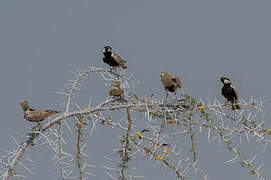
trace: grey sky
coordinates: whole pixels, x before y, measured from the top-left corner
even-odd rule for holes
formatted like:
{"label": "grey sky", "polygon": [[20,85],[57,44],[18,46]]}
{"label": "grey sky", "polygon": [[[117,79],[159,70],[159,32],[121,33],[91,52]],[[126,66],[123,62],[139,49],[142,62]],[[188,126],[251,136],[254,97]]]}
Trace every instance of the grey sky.
{"label": "grey sky", "polygon": [[[0,107],[2,125],[0,129],[0,150],[1,156],[16,145],[12,142],[12,136],[22,139],[30,123],[23,120],[23,114],[18,103],[23,98],[29,99],[31,105],[37,108],[50,107],[61,109],[66,99],[55,92],[65,90],[64,84],[72,77],[72,73],[76,68],[85,69],[89,66],[108,67],[102,63],[102,49],[104,45],[111,45],[113,50],[128,60],[128,74],[134,73],[133,77],[140,81],[136,89],[138,95],[147,96],[154,92],[157,97],[162,98],[164,94],[158,73],[162,71],[169,71],[181,77],[185,92],[197,97],[201,97],[207,102],[216,98],[224,100],[220,95],[221,84],[216,81],[218,77],[224,75],[232,79],[239,92],[240,97],[245,100],[249,100],[251,96],[261,100],[268,100],[265,104],[265,124],[271,128],[269,108],[271,108],[270,98],[271,34],[270,11],[271,1],[233,0],[222,1],[218,0],[195,1],[177,0],[166,1],[162,0],[113,0],[48,0],[44,1],[30,0],[0,0],[0,80],[1,84]],[[234,166],[224,165],[224,162],[230,158],[223,148],[219,148],[214,144],[206,146],[203,142],[201,167],[208,173],[209,179],[255,179],[255,177],[247,175],[247,170]],[[112,154],[111,149],[118,147],[109,138],[118,133],[107,128],[100,128],[87,140],[96,145],[88,150],[90,155],[89,161],[99,167],[107,163],[102,156]],[[52,166],[50,150],[37,151],[33,147],[33,159],[35,163],[29,165],[36,175],[27,174],[29,180],[55,178],[58,171],[48,170]],[[99,77],[95,76],[82,81],[83,86],[77,97],[76,101],[86,106],[91,96],[95,104],[107,97],[107,89],[101,91],[105,86],[103,81],[98,81]],[[176,179],[168,176],[167,169],[154,162],[147,163],[143,160],[138,162],[137,169],[134,174],[145,175],[145,179]],[[263,170],[267,176],[271,178],[270,165],[270,147],[261,158],[258,164],[265,162]],[[108,179],[100,168],[95,168],[92,172],[97,175],[96,179]],[[103,144],[101,139],[109,143],[107,147]],[[153,170],[158,173],[149,173],[148,170]],[[100,158],[92,158],[94,154]]]}

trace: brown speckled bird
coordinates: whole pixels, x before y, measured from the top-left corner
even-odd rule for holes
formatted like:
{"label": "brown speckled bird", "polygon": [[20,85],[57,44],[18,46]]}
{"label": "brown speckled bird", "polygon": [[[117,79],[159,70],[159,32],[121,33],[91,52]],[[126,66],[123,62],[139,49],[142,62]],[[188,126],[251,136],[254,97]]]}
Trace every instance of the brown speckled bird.
{"label": "brown speckled bird", "polygon": [[222,86],[221,94],[228,100],[226,101],[230,101],[232,105],[232,110],[241,109],[238,103],[238,94],[235,88],[232,84],[232,83],[229,78],[224,77],[220,77],[222,78],[217,79],[223,83],[223,88]]}
{"label": "brown speckled bird", "polygon": [[45,119],[54,114],[60,113],[59,111],[51,110],[35,110],[30,108],[28,102],[25,100],[24,100],[20,102],[20,105],[24,112],[24,119],[25,119],[32,122],[37,122],[39,125],[39,122],[43,121]]}
{"label": "brown speckled bird", "polygon": [[115,97],[122,97],[120,96],[124,93],[124,89],[121,87],[120,80],[114,79],[116,80],[113,80],[111,85],[109,89],[109,95]]}
{"label": "brown speckled bird", "polygon": [[120,56],[112,52],[112,48],[109,46],[105,46],[104,48],[103,55],[104,53],[103,62],[114,68],[115,67],[123,67],[121,68],[125,69],[129,67],[124,64],[128,61],[123,60]]}
{"label": "brown speckled bird", "polygon": [[176,92],[177,88],[180,88],[181,90],[181,81],[179,77],[173,75],[169,75],[169,73],[167,72],[161,72],[160,75],[161,81],[164,87],[168,97],[168,91],[170,92],[174,92],[176,96]]}

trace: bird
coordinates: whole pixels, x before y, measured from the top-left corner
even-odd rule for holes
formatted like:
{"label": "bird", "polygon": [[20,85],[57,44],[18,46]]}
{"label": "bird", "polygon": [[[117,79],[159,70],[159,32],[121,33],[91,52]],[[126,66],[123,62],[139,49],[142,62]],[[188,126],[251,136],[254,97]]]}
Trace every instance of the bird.
{"label": "bird", "polygon": [[123,67],[121,68],[125,69],[129,67],[124,64],[128,62],[127,61],[122,59],[120,56],[112,52],[112,48],[109,46],[105,46],[103,52],[104,57],[103,58],[103,62],[114,68],[117,67]]}
{"label": "bird", "polygon": [[35,122],[39,125],[41,121],[45,120],[45,119],[54,114],[60,113],[59,111],[53,110],[35,110],[30,108],[29,105],[28,101],[24,100],[23,99],[20,103],[20,105],[24,113],[24,119],[25,119],[31,122]]}
{"label": "bird", "polygon": [[124,90],[121,86],[120,80],[116,79],[114,79],[111,84],[110,88],[109,89],[109,95],[115,97],[120,97],[121,99],[121,96],[124,92]]}
{"label": "bird", "polygon": [[176,91],[179,87],[181,90],[181,82],[180,78],[174,75],[169,75],[169,73],[167,72],[160,72],[160,76],[162,84],[163,85],[167,95],[168,97],[168,91],[170,92],[174,92],[176,97]]}
{"label": "bird", "polygon": [[228,102],[230,101],[232,105],[231,109],[233,110],[240,109],[241,109],[239,104],[237,104],[238,102],[238,94],[236,89],[232,84],[231,80],[230,79],[225,77],[220,77],[222,78],[217,79],[223,83],[223,88],[222,86],[221,94],[226,98]]}

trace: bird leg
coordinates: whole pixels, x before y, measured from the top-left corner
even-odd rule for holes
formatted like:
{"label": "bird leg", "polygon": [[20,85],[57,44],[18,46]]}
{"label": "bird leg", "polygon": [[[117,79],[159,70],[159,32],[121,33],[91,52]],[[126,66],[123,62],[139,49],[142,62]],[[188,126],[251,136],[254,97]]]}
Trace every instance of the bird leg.
{"label": "bird leg", "polygon": [[166,96],[164,100],[164,103],[168,102],[167,101],[168,96],[168,92],[166,90]]}
{"label": "bird leg", "polygon": [[33,132],[36,128],[40,129],[42,128],[42,127],[40,122],[37,122],[37,125],[32,128]]}
{"label": "bird leg", "polygon": [[122,96],[118,96],[120,97],[115,97],[115,100],[120,102],[122,103],[124,103],[122,102],[127,103],[127,100]]}
{"label": "bird leg", "polygon": [[127,103],[127,100],[122,96],[120,96],[120,100],[124,102],[125,103]]}
{"label": "bird leg", "polygon": [[112,70],[115,70],[113,72],[117,73],[117,68],[116,67],[112,67]]}
{"label": "bird leg", "polygon": [[221,106],[224,106],[230,108],[231,106],[230,102],[228,101],[227,101]]}
{"label": "bird leg", "polygon": [[109,71],[110,72],[118,78],[116,79],[120,79],[120,76],[117,71],[117,67],[111,67]]}
{"label": "bird leg", "polygon": [[116,68],[117,67],[112,67],[109,69],[109,73],[110,72],[114,74],[116,74],[117,73]]}
{"label": "bird leg", "polygon": [[41,129],[42,127],[40,122],[37,122],[37,126],[35,126],[39,128],[37,129]]}
{"label": "bird leg", "polygon": [[174,93],[175,95],[175,99],[178,100],[176,91]]}
{"label": "bird leg", "polygon": [[124,103],[122,102],[127,103],[127,101],[123,96],[119,96],[117,97],[113,97],[113,100],[116,102]]}
{"label": "bird leg", "polygon": [[231,108],[232,110],[236,110],[241,109],[240,105],[238,103],[234,102],[233,101]]}

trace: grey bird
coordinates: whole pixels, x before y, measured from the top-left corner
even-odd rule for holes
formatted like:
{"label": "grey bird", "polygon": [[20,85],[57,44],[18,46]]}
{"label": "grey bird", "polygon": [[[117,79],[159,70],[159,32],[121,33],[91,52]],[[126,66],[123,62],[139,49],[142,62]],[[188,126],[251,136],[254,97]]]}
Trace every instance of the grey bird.
{"label": "grey bird", "polygon": [[20,102],[20,105],[24,113],[24,119],[28,120],[29,121],[38,123],[38,126],[40,122],[44,120],[50,116],[54,114],[60,113],[59,111],[51,110],[35,110],[30,108],[28,102],[25,100],[24,100]]}
{"label": "grey bird", "polygon": [[112,82],[112,83],[109,89],[109,95],[115,97],[120,97],[121,99],[121,96],[124,92],[124,90],[121,86],[120,80],[114,79]]}
{"label": "grey bird", "polygon": [[181,82],[180,78],[174,75],[169,75],[169,73],[167,72],[161,72],[160,75],[161,80],[162,84],[163,85],[167,95],[168,97],[168,92],[174,92],[176,96],[176,91],[179,87],[181,90]]}

